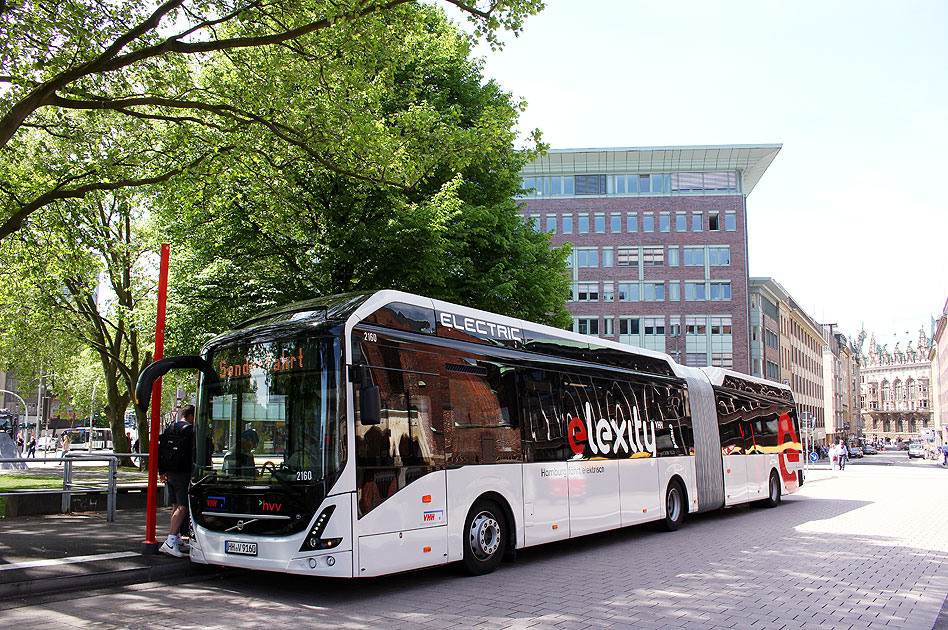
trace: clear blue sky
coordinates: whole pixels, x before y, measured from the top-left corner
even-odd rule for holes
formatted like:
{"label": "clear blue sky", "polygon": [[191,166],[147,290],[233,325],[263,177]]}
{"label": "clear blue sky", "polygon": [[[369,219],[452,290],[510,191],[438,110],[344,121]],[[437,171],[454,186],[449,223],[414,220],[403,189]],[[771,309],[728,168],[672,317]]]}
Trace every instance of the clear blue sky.
{"label": "clear blue sky", "polygon": [[548,8],[528,20],[521,38],[505,37],[507,45],[500,53],[478,48],[486,62],[485,75],[528,103],[520,130],[539,128],[552,148],[719,144],[783,143],[783,149],[748,199],[750,274],[775,277],[817,321],[835,323],[854,338],[862,323],[880,342],[917,337],[920,325],[929,330],[930,317],[939,314],[948,296],[948,222],[943,187],[948,188],[948,1],[690,1],[638,2],[602,0],[548,0]]}

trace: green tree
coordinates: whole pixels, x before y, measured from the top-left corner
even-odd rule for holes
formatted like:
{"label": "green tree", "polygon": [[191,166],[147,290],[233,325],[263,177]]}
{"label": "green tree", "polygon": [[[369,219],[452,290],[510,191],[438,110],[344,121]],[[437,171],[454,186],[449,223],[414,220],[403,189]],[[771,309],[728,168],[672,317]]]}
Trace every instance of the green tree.
{"label": "green tree", "polygon": [[[73,392],[78,403],[87,404],[93,380],[82,368],[81,349],[90,349],[99,365],[103,387],[96,393],[103,401],[117,452],[130,452],[125,437],[124,420],[140,371],[151,362],[150,335],[155,315],[144,298],[154,291],[154,261],[148,259],[147,241],[139,235],[142,207],[138,198],[97,193],[83,199],[62,202],[38,212],[29,227],[0,243],[0,265],[4,281],[0,286],[0,316],[10,336],[26,340],[43,337],[67,341],[77,352],[60,362],[60,380],[64,382],[64,393]],[[144,414],[137,415],[139,435],[147,435],[147,422]]]}
{"label": "green tree", "polygon": [[[515,198],[520,191],[519,169],[542,148],[536,133],[532,150],[514,150],[515,126],[523,105],[483,76],[480,63],[470,59],[470,42],[436,9],[415,7],[377,19],[389,29],[388,45],[362,57],[358,64],[368,76],[385,76],[364,106],[379,111],[381,120],[427,124],[443,131],[424,144],[417,136],[410,154],[421,177],[414,187],[385,186],[326,170],[316,161],[295,158],[273,163],[251,157],[245,152],[228,156],[229,169],[213,178],[181,177],[172,193],[155,200],[153,214],[175,244],[169,334],[178,352],[193,352],[214,331],[223,330],[262,308],[328,293],[395,288],[561,326],[570,321],[564,304],[568,289],[565,263],[567,248],[551,249],[548,235],[537,232],[521,218]],[[305,70],[305,58],[289,56],[271,62],[296,67],[297,91],[344,90],[349,78],[339,83]],[[298,112],[283,111],[284,118],[311,116],[311,104],[300,101]],[[336,49],[336,42],[313,42],[312,48]],[[251,85],[240,99],[262,98]],[[464,146],[463,158],[445,149]],[[261,66],[248,63],[232,65],[228,70]],[[231,85],[248,85],[247,81],[230,81]]]}
{"label": "green tree", "polygon": [[[185,0],[108,2],[71,0],[53,3],[36,0],[1,0],[0,5],[0,189],[0,239],[12,234],[35,210],[62,200],[78,199],[97,191],[115,191],[165,182],[253,142],[263,138],[281,154],[289,148],[331,172],[412,189],[444,154],[422,164],[414,154],[414,145],[451,133],[435,120],[407,111],[400,122],[379,120],[374,109],[365,107],[387,77],[369,77],[360,65],[364,57],[372,58],[386,48],[391,27],[378,16],[405,14],[418,0]],[[542,0],[442,0],[457,7],[473,21],[477,33],[496,45],[498,30],[520,31],[524,18],[542,9]],[[123,145],[107,133],[93,152],[48,153],[43,144],[70,137],[95,138],[98,126],[123,126],[122,119],[136,123],[142,141]],[[329,78],[325,85],[313,84],[307,93],[295,88],[302,61],[314,79]],[[263,89],[244,93],[229,80],[242,73]],[[448,145],[448,155],[464,155],[463,145]],[[299,116],[301,102],[311,104],[307,116]],[[215,76],[203,70],[213,64],[221,73]],[[291,121],[281,114],[288,109],[298,115]],[[280,63],[291,55],[301,63]]]}

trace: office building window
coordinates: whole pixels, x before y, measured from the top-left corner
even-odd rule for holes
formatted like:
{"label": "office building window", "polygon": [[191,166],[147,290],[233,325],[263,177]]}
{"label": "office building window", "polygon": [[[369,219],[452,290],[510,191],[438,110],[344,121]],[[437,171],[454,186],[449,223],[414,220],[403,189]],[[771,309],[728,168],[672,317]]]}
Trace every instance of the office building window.
{"label": "office building window", "polygon": [[574,177],[565,177],[563,180],[563,195],[574,195]]}
{"label": "office building window", "polygon": [[710,282],[710,299],[713,301],[730,301],[731,297],[731,289],[730,282]]}
{"label": "office building window", "polygon": [[627,213],[627,232],[632,233],[637,232],[637,213]]}
{"label": "office building window", "polygon": [[685,282],[685,301],[706,301],[706,287],[704,281],[699,281],[697,282]]}
{"label": "office building window", "polygon": [[671,218],[669,213],[661,213],[659,219],[659,228],[661,232],[670,232],[671,226],[670,227]]}
{"label": "office building window", "polygon": [[709,231],[719,231],[719,213],[709,213],[708,217],[709,219]]}
{"label": "office building window", "polygon": [[702,247],[683,247],[683,266],[699,266],[703,267],[705,263],[705,255],[704,257],[705,249]]}
{"label": "office building window", "polygon": [[676,232],[687,232],[687,214],[683,212],[678,212],[680,213],[676,213]]}
{"label": "office building window", "polygon": [[556,230],[557,219],[555,215],[547,215],[546,220],[546,231],[553,234]]}
{"label": "office building window", "polygon": [[618,283],[618,297],[619,301],[623,301],[636,302],[640,301],[639,283]]}
{"label": "office building window", "polygon": [[650,180],[649,175],[640,175],[638,178],[638,189],[640,193],[646,193],[650,192]]}
{"label": "office building window", "polygon": [[730,250],[729,246],[721,246],[719,247],[709,247],[708,250],[709,266],[726,266],[730,265]]}
{"label": "office building window", "polygon": [[643,216],[643,232],[654,232],[654,215],[651,213],[645,213]]}
{"label": "office building window", "polygon": [[614,252],[612,248],[603,248],[602,253],[602,265],[604,268],[613,267],[614,261]]}
{"label": "office building window", "polygon": [[613,184],[613,191],[617,194],[624,194],[626,190],[626,175],[612,176]]}
{"label": "office building window", "polygon": [[681,337],[681,321],[680,317],[669,317],[669,335],[672,337]]}
{"label": "office building window", "polygon": [[578,221],[578,234],[587,234],[589,231],[589,216],[586,214],[580,214]]}
{"label": "office building window", "polygon": [[615,335],[614,324],[614,317],[605,317],[603,320],[603,336],[611,337]]}
{"label": "office building window", "polygon": [[529,220],[531,226],[533,230],[537,232],[541,231],[540,215],[530,215]]}
{"label": "office building window", "polygon": [[679,266],[679,248],[676,246],[668,246],[668,266],[673,267]]}
{"label": "office building window", "polygon": [[598,267],[598,249],[577,249],[575,252],[577,262],[576,266],[580,268],[587,267]]}
{"label": "office building window", "polygon": [[575,331],[581,334],[595,335],[599,335],[599,322],[598,318],[577,318],[574,320],[575,324]]}
{"label": "office building window", "polygon": [[605,214],[596,214],[594,218],[594,228],[596,233],[605,233]]}
{"label": "office building window", "polygon": [[603,283],[602,298],[603,302],[613,302],[615,299],[615,283],[607,281]]}
{"label": "office building window", "polygon": [[564,215],[562,220],[563,234],[573,234],[573,215]]}
{"label": "office building window", "polygon": [[610,214],[610,229],[612,233],[621,233],[621,214]]}
{"label": "office building window", "polygon": [[697,232],[703,232],[703,216],[701,212],[697,212],[692,214],[692,231]]}
{"label": "office building window", "polygon": [[725,213],[725,227],[726,231],[736,231],[736,214],[730,211]]}
{"label": "office building window", "polygon": [[638,266],[638,256],[639,248],[634,247],[632,248],[617,248],[616,262],[617,266]]}
{"label": "office building window", "polygon": [[665,288],[663,282],[645,282],[643,285],[643,301],[665,301]]}
{"label": "office building window", "polygon": [[642,260],[644,266],[664,266],[664,252],[662,247],[642,247]]}
{"label": "office building window", "polygon": [[619,335],[640,335],[640,318],[621,317],[619,321]]}
{"label": "office building window", "polygon": [[606,180],[606,175],[578,175],[574,177],[576,195],[598,195],[607,193]]}
{"label": "office building window", "polygon": [[669,301],[680,301],[681,298],[680,293],[680,281],[669,281]]}
{"label": "office building window", "polygon": [[586,302],[599,301],[599,296],[598,283],[579,283],[577,286],[577,301]]}

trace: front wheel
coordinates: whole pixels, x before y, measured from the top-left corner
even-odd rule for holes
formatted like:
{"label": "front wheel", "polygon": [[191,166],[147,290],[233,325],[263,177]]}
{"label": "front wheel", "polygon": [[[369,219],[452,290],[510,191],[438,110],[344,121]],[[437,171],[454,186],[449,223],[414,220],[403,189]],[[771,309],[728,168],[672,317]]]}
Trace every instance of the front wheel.
{"label": "front wheel", "polygon": [[471,510],[466,520],[464,532],[465,537],[463,562],[468,572],[473,575],[480,575],[492,572],[500,564],[509,541],[509,531],[504,514],[498,505],[491,501],[477,501]]}
{"label": "front wheel", "polygon": [[667,531],[675,531],[679,529],[684,519],[685,503],[685,495],[681,484],[676,481],[672,481],[668,486],[666,491],[665,506],[665,517],[661,523],[663,529]]}

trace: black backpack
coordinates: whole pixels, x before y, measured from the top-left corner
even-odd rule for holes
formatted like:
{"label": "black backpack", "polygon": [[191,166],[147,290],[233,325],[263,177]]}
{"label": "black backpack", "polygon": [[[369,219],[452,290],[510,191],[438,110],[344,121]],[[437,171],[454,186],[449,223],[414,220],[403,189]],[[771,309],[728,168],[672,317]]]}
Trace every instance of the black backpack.
{"label": "black backpack", "polygon": [[163,475],[172,472],[183,472],[190,473],[192,465],[192,454],[193,428],[185,422],[183,427],[181,422],[175,422],[167,427],[159,437],[158,450],[158,472]]}

